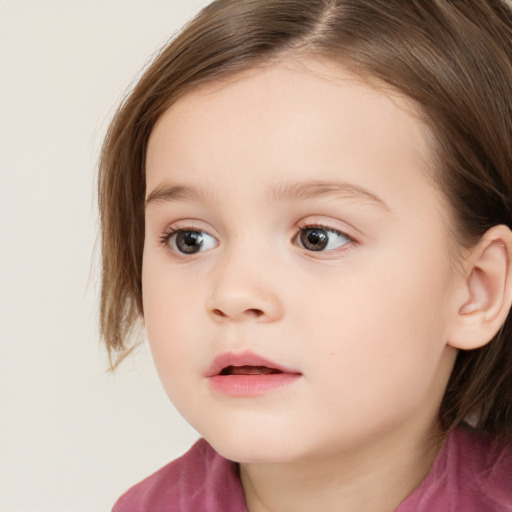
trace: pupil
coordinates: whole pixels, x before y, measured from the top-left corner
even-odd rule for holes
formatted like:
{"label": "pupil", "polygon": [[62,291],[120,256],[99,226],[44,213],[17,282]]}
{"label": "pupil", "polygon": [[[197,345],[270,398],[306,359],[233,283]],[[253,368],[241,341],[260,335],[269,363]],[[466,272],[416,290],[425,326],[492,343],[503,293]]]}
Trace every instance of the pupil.
{"label": "pupil", "polygon": [[328,236],[325,230],[317,228],[313,228],[304,231],[301,236],[301,241],[304,247],[309,250],[318,251],[323,250],[327,246],[328,242]]}
{"label": "pupil", "polygon": [[176,244],[179,250],[184,253],[189,254],[195,253],[201,248],[202,242],[202,237],[199,232],[189,231],[184,232],[180,232],[177,236],[176,240]]}

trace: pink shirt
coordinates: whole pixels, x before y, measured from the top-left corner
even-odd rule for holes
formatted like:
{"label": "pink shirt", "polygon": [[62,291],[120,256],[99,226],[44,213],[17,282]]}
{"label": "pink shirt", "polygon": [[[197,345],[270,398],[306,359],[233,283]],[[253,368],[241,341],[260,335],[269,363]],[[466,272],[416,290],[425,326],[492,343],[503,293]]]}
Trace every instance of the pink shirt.
{"label": "pink shirt", "polygon": [[[425,480],[396,510],[396,512],[512,512],[512,452],[480,435],[465,429],[457,429],[448,439]],[[132,488],[119,499],[111,512],[247,512],[243,491],[238,474],[237,464],[222,457],[204,440],[199,440],[185,455],[167,465]]]}

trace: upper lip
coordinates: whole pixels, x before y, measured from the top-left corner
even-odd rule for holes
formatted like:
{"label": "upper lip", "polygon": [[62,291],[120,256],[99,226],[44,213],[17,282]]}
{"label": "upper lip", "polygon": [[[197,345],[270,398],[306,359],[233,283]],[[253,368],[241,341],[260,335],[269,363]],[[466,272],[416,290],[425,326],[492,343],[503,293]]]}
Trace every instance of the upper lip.
{"label": "upper lip", "polygon": [[209,366],[206,373],[206,377],[210,377],[221,374],[222,370],[230,366],[239,367],[244,366],[265,367],[285,373],[301,374],[299,371],[286,367],[280,364],[258,355],[250,351],[245,351],[239,353],[229,352],[223,353],[216,357]]}

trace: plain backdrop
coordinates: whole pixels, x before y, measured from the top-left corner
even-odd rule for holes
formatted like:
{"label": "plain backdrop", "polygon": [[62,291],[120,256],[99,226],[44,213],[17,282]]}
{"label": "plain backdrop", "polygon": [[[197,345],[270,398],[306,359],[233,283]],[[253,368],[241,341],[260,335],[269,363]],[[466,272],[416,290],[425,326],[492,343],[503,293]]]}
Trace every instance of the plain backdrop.
{"label": "plain backdrop", "polygon": [[107,374],[107,357],[100,345],[97,326],[98,294],[98,266],[94,255],[98,221],[95,200],[96,165],[102,138],[116,105],[154,53],[208,0],[0,0],[0,396],[0,512],[108,512],[121,492],[185,451],[198,436],[173,408],[161,388],[145,345],[113,375]]}

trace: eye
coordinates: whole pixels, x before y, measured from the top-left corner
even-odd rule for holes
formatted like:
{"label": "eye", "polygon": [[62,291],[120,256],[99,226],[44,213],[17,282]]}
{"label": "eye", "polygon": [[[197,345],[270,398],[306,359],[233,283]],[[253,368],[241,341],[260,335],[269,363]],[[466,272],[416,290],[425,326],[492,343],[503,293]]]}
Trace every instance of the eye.
{"label": "eye", "polygon": [[347,235],[346,235],[336,230],[319,226],[312,226],[310,227],[302,228],[296,238],[298,245],[309,251],[313,251],[317,252],[322,251],[328,251],[337,249],[352,241]]}
{"label": "eye", "polygon": [[175,230],[165,237],[163,241],[165,243],[172,249],[184,254],[194,254],[214,248],[217,244],[216,238],[203,231],[195,230]]}

